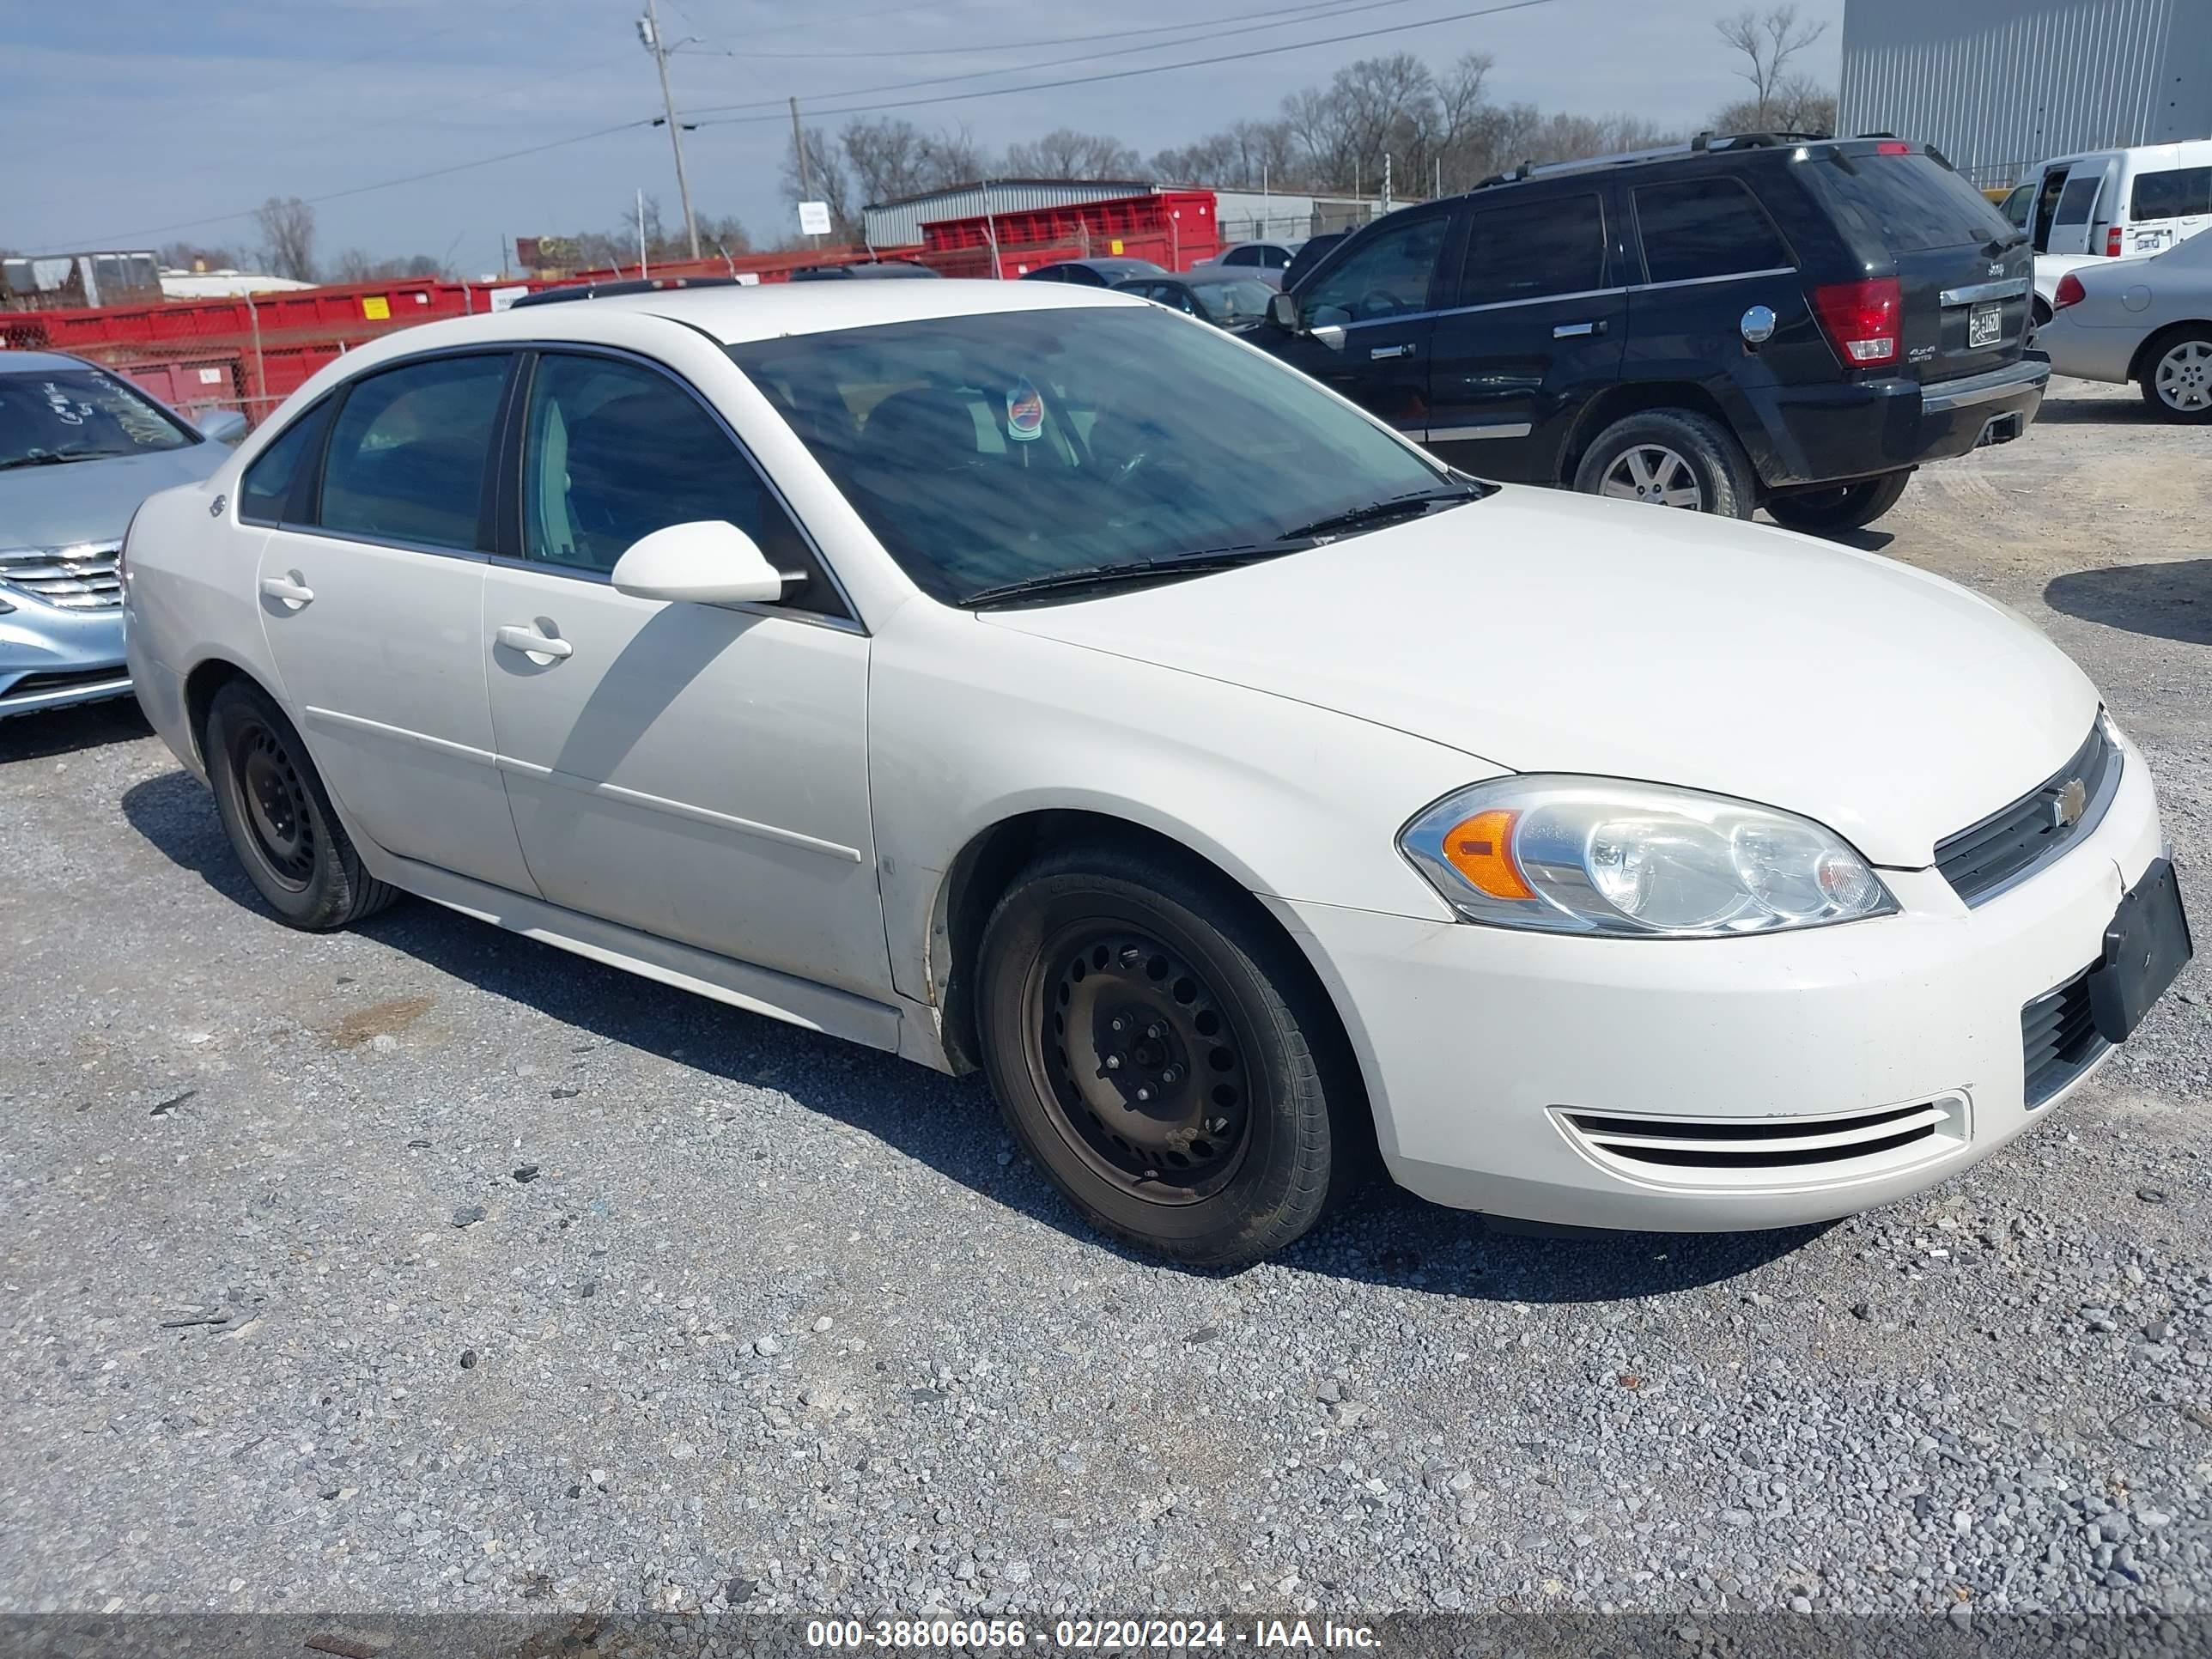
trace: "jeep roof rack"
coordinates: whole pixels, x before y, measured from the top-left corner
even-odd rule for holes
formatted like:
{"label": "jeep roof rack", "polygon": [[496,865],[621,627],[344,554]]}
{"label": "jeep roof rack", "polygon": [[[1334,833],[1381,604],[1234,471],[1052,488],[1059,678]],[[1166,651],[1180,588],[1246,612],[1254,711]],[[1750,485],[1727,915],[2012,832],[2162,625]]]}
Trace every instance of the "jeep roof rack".
{"label": "jeep roof rack", "polygon": [[1776,148],[1802,143],[1836,142],[1832,133],[1764,131],[1723,134],[1703,131],[1690,139],[1666,145],[1588,158],[1538,165],[1526,160],[1510,171],[1493,174],[1480,181],[1474,188],[1479,191],[1537,178],[1549,178],[1709,153]]}

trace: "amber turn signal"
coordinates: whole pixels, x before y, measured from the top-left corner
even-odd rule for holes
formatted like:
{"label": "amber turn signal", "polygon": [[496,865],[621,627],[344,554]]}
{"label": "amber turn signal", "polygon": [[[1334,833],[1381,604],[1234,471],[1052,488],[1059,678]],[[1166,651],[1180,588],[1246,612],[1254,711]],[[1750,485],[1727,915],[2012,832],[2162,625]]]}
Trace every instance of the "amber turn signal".
{"label": "amber turn signal", "polygon": [[1509,809],[1494,809],[1478,813],[1449,829],[1443,837],[1443,852],[1447,860],[1479,890],[1496,899],[1531,901],[1535,896],[1512,857],[1510,838],[1519,813]]}

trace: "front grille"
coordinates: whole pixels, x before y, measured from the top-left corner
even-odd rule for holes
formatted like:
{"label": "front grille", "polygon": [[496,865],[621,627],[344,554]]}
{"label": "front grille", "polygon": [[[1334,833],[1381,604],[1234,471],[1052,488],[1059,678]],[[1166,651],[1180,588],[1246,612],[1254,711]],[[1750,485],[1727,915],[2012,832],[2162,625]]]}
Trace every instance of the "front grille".
{"label": "front grille", "polygon": [[1852,1176],[1902,1167],[1964,1146],[1968,1134],[1965,1097],[1948,1093],[1930,1100],[1831,1116],[1778,1118],[1714,1118],[1631,1116],[1563,1110],[1557,1114],[1572,1138],[1599,1162],[1647,1179],[1726,1188]]}
{"label": "front grille", "polygon": [[56,692],[106,684],[128,685],[127,670],[119,665],[61,672],[43,672],[25,675],[0,690],[0,702],[34,697]]}
{"label": "front grille", "polygon": [[2109,739],[2101,718],[2069,762],[2037,788],[1986,818],[1936,843],[1936,866],[1969,907],[1987,901],[2063,854],[2075,842],[2094,832],[2117,789],[2123,763],[2122,750]]}
{"label": "front grille", "polygon": [[2059,987],[2025,1006],[2021,1016],[2026,1104],[2030,1109],[2045,1103],[2096,1063],[2111,1045],[2096,1031],[2087,984],[2092,969],[2085,969]]}
{"label": "front grille", "polygon": [[83,610],[112,609],[122,605],[123,591],[118,568],[119,543],[111,542],[0,552],[0,584],[63,608]]}

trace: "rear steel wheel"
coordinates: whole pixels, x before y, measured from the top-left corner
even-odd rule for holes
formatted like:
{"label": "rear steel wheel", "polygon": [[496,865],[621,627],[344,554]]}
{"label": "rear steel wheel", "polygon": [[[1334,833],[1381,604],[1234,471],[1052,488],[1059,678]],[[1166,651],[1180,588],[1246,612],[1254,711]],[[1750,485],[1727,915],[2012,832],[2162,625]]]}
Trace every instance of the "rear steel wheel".
{"label": "rear steel wheel", "polygon": [[260,720],[250,719],[228,733],[230,764],[226,775],[235,794],[235,805],[270,876],[292,891],[304,891],[314,869],[315,848],[313,811],[297,766],[279,738]]}

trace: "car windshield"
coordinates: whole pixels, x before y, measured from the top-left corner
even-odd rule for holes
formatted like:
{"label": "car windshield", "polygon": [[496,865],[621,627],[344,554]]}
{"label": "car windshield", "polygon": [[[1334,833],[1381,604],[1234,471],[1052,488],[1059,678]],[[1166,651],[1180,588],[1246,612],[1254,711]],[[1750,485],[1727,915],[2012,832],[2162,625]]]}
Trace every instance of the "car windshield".
{"label": "car windshield", "polygon": [[1267,314],[1274,290],[1264,283],[1248,277],[1190,282],[1189,288],[1212,320],[1227,325],[1260,319]]}
{"label": "car windshield", "polygon": [[89,368],[0,372],[0,468],[52,464],[178,448],[198,441],[155,405],[121,380]]}
{"label": "car windshield", "polygon": [[908,322],[738,343],[728,354],[779,410],[884,545],[922,589],[954,605],[993,588],[1071,572],[1261,544],[1360,507],[1451,486],[1454,475],[1304,379],[1218,331],[1193,327],[1157,307],[1137,304],[1042,309]]}

